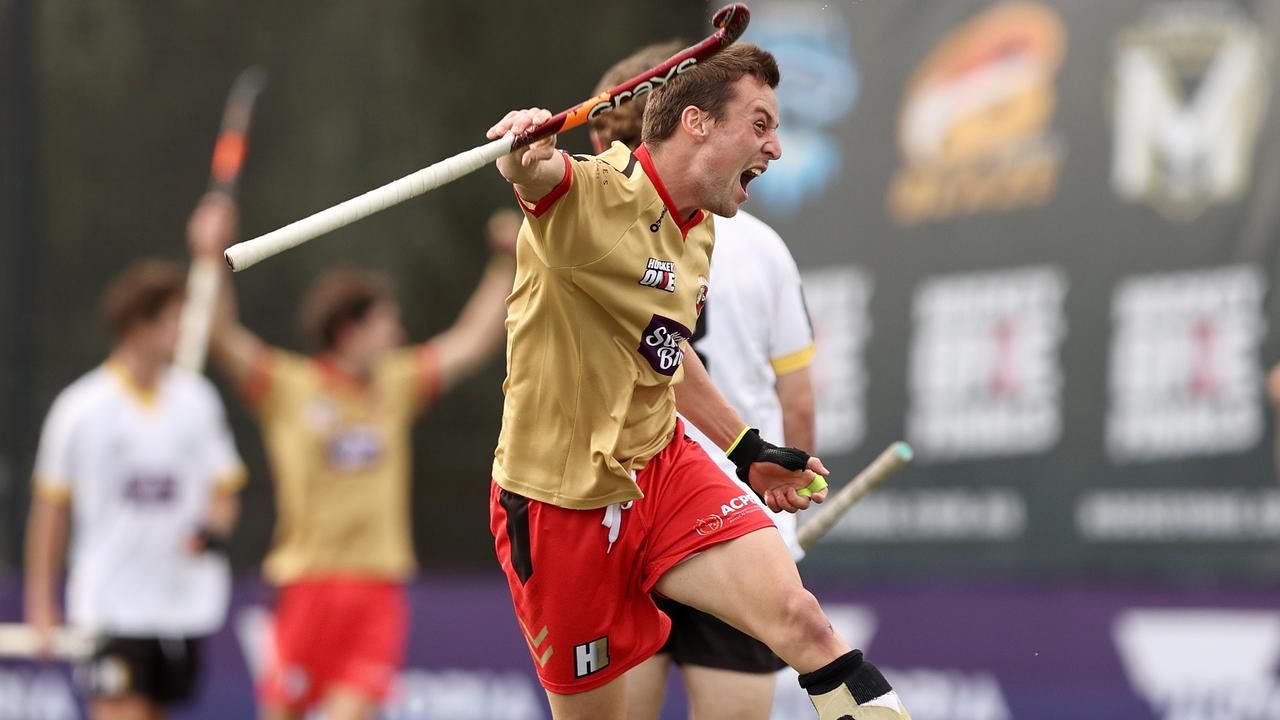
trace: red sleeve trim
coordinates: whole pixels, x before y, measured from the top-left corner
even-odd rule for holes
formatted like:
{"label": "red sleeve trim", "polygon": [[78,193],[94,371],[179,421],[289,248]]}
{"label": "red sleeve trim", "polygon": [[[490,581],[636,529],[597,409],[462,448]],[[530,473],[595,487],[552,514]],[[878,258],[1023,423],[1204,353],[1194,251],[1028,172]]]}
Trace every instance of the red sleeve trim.
{"label": "red sleeve trim", "polygon": [[522,208],[534,218],[539,218],[549,210],[553,204],[570,189],[572,178],[572,170],[571,161],[568,153],[561,151],[565,167],[565,175],[561,182],[546,195],[534,203],[522,198],[517,190],[516,196]]}
{"label": "red sleeve trim", "polygon": [[417,385],[420,402],[424,407],[434,403],[442,393],[443,387],[443,379],[438,354],[435,347],[430,342],[426,342],[421,345],[418,355],[418,374]]}
{"label": "red sleeve trim", "polygon": [[243,399],[248,406],[256,408],[264,401],[271,387],[271,376],[270,367],[272,363],[272,353],[269,347],[264,344],[259,343],[247,375],[239,387],[239,391]]}

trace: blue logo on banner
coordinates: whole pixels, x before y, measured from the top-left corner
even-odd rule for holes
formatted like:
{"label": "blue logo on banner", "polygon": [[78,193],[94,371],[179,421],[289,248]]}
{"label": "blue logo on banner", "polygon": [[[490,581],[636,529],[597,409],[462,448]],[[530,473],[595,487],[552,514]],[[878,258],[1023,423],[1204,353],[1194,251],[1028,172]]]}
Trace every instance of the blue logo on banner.
{"label": "blue logo on banner", "polygon": [[794,214],[809,200],[815,199],[836,180],[843,164],[841,145],[830,132],[831,127],[846,117],[854,109],[860,86],[860,75],[852,55],[849,28],[837,5],[813,2],[753,5],[757,20],[745,36],[748,40],[772,52],[784,70],[785,80],[777,89],[782,120],[779,135],[785,161],[771,164],[769,171],[751,186],[770,213],[783,216]]}

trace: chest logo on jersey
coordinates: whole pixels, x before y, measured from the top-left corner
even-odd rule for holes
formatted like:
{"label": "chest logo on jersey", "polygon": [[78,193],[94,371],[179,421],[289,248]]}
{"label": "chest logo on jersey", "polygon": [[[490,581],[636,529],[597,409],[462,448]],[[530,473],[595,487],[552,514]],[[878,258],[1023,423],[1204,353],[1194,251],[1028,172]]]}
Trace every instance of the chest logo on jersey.
{"label": "chest logo on jersey", "polygon": [[638,351],[649,363],[654,370],[663,375],[672,376],[683,362],[683,352],[679,344],[693,336],[688,328],[671,319],[655,314],[643,334]]}
{"label": "chest logo on jersey", "polygon": [[125,498],[130,502],[139,505],[161,505],[171,503],[177,496],[177,482],[174,477],[166,473],[156,474],[137,474],[130,477],[125,484],[124,491]]}
{"label": "chest logo on jersey", "polygon": [[674,294],[676,287],[676,280],[675,265],[673,261],[660,260],[649,257],[646,268],[638,284],[643,286],[656,288]]}
{"label": "chest logo on jersey", "polygon": [[662,222],[668,212],[666,207],[664,206],[655,222],[650,225],[651,232],[656,233],[660,231]]}
{"label": "chest logo on jersey", "polygon": [[699,287],[695,302],[695,308],[697,313],[701,315],[706,302],[709,289],[709,281],[705,276],[699,275],[697,281]]}
{"label": "chest logo on jersey", "polygon": [[377,463],[384,455],[384,443],[381,435],[376,429],[369,427],[353,427],[345,429],[329,438],[327,452],[331,467],[339,471],[354,472],[368,469]]}

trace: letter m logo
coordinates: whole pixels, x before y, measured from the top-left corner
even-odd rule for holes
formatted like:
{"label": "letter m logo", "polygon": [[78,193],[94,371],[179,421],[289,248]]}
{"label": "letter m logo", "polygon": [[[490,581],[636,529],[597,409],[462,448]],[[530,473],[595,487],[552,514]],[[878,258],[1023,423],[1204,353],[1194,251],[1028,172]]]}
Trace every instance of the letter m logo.
{"label": "letter m logo", "polygon": [[574,646],[575,660],[575,677],[580,678],[598,672],[609,665],[608,644],[607,635],[588,643]]}
{"label": "letter m logo", "polygon": [[[1266,52],[1261,34],[1250,21],[1238,18],[1233,21],[1207,20],[1197,28],[1156,26],[1134,31],[1123,40],[1116,54],[1114,151],[1111,180],[1117,193],[1128,200],[1146,200],[1169,219],[1186,222],[1214,204],[1239,198],[1247,186],[1254,147],[1267,104]],[[1216,50],[1198,59],[1187,55],[1186,44],[1172,41],[1193,33]]]}

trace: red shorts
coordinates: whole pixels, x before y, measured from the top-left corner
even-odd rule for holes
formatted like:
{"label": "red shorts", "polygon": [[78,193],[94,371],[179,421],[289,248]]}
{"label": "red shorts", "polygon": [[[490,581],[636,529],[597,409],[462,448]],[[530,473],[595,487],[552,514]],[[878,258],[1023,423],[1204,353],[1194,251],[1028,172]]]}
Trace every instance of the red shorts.
{"label": "red shorts", "polygon": [[559,694],[580,693],[604,685],[660,650],[670,630],[670,621],[656,606],[649,593],[662,575],[681,561],[708,547],[772,525],[772,519],[716,466],[697,443],[685,437],[682,422],[677,422],[673,441],[646,465],[636,478],[644,497],[629,503],[591,510],[571,510],[525,498],[491,486],[491,527],[499,560],[507,576],[515,609],[543,687]]}
{"label": "red shorts", "polygon": [[262,701],[270,706],[299,712],[321,699],[335,687],[359,691],[380,702],[388,696],[403,661],[408,621],[407,603],[402,585],[391,581],[339,577],[297,581],[281,588],[274,619],[274,657],[269,654],[267,666],[258,688]]}

